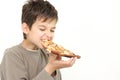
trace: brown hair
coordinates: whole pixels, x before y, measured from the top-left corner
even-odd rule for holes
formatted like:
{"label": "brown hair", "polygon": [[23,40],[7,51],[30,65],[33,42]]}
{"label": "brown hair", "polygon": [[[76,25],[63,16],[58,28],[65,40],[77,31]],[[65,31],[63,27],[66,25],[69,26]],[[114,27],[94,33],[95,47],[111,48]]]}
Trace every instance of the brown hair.
{"label": "brown hair", "polygon": [[[40,0],[28,0],[26,4],[23,5],[22,12],[22,20],[21,18],[22,23],[25,22],[29,27],[30,30],[32,25],[36,20],[37,19],[39,18],[40,20],[41,18],[45,20],[42,21],[45,21],[49,19],[53,20],[54,19],[58,20],[58,13],[54,6],[49,2],[48,1]],[[25,33],[23,33],[24,39],[26,39],[26,37]]]}

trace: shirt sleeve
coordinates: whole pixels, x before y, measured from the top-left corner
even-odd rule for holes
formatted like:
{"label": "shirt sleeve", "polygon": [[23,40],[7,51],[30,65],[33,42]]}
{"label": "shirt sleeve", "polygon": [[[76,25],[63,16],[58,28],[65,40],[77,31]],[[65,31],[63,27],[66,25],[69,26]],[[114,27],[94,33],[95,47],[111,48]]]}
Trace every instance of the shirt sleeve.
{"label": "shirt sleeve", "polygon": [[19,60],[20,57],[19,56],[15,54],[10,51],[5,51],[5,55],[4,56],[1,64],[2,68],[2,74],[3,80],[29,80],[28,77],[28,75],[23,62],[20,58]]}
{"label": "shirt sleeve", "polygon": [[37,75],[38,76],[33,79],[34,80],[39,80],[37,79],[42,80],[54,80],[54,78],[50,75],[47,73],[45,69],[44,69]]}
{"label": "shirt sleeve", "polygon": [[32,80],[39,80],[37,79],[42,80],[62,80],[60,71],[58,70],[56,70],[56,75],[53,77],[49,75],[46,71],[46,70],[43,69],[38,75],[35,79]]}

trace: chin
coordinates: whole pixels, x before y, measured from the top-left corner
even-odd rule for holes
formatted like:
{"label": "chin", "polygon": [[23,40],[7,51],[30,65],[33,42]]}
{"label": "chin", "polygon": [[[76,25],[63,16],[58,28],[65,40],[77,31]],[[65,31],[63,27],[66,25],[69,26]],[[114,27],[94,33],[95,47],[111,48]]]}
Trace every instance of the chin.
{"label": "chin", "polygon": [[44,47],[42,46],[37,46],[41,49],[44,49]]}

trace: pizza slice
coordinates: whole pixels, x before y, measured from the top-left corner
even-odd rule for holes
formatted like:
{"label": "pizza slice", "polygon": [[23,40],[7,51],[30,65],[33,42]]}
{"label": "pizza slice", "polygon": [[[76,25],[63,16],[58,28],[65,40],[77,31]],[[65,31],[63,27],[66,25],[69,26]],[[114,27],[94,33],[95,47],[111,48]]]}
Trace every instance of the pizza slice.
{"label": "pizza slice", "polygon": [[72,57],[77,57],[78,59],[82,56],[76,55],[72,52],[69,50],[68,50],[61,46],[55,43],[50,40],[43,40],[42,43],[43,46],[48,52],[56,54],[62,56],[71,58]]}

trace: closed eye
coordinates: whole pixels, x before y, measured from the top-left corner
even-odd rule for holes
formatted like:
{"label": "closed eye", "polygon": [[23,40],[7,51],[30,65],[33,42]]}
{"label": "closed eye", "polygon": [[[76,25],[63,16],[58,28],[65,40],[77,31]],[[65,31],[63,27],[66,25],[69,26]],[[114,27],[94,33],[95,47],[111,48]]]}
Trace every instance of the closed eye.
{"label": "closed eye", "polygon": [[49,31],[54,32],[55,32],[56,27],[54,27]]}
{"label": "closed eye", "polygon": [[43,29],[39,28],[40,31],[45,31],[47,29]]}
{"label": "closed eye", "polygon": [[55,32],[55,29],[51,29],[50,32]]}

